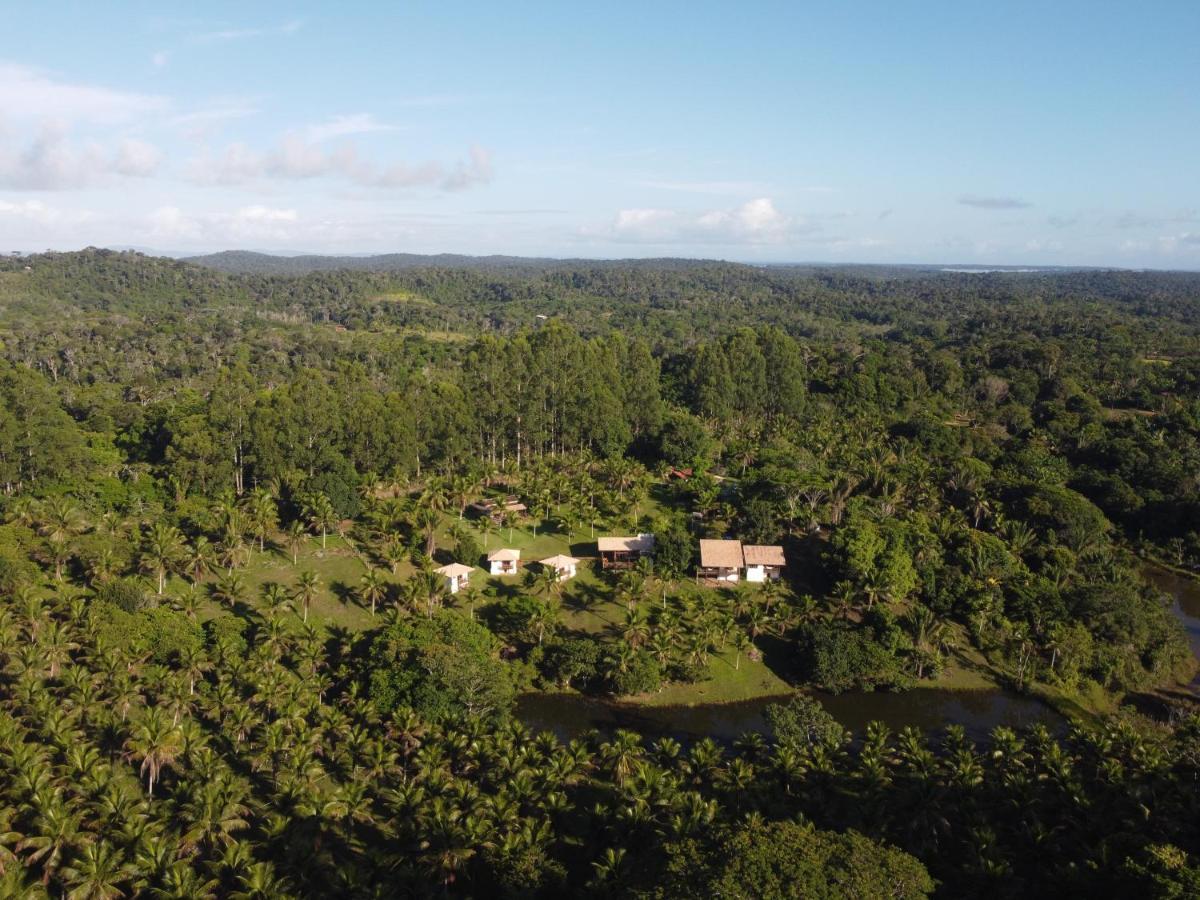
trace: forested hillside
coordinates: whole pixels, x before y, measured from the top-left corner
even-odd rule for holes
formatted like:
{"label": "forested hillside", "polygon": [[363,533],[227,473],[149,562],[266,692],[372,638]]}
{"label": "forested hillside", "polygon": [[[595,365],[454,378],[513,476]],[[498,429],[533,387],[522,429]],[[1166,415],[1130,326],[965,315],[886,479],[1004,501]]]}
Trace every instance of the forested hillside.
{"label": "forested hillside", "polygon": [[[1152,720],[1121,705],[1186,683],[1197,665],[1166,599],[1142,578],[1147,561],[1200,572],[1200,274],[1096,271],[979,274],[821,269],[685,262],[444,261],[290,274],[227,271],[136,254],[92,250],[0,259],[0,798],[0,893],[28,896],[550,896],[588,892],[603,896],[772,896],[782,879],[813,896],[1192,896],[1200,887],[1200,720],[1185,701]],[[725,745],[615,734],[533,735],[512,717],[515,696],[541,692],[611,698],[741,699],[779,689],[802,692],[770,709],[768,732]],[[847,733],[812,698],[831,692],[954,689],[966,676],[1071,715],[1060,727],[998,728],[980,744],[960,730]],[[720,589],[693,578],[700,537],[783,546],[789,562],[781,582]],[[579,557],[583,572],[569,583],[537,572],[505,581],[476,569],[494,546]],[[655,533],[656,555],[623,574],[594,565],[596,535]],[[436,568],[452,561],[473,569],[471,589],[450,595]],[[471,504],[486,498],[512,511],[471,519]]]}

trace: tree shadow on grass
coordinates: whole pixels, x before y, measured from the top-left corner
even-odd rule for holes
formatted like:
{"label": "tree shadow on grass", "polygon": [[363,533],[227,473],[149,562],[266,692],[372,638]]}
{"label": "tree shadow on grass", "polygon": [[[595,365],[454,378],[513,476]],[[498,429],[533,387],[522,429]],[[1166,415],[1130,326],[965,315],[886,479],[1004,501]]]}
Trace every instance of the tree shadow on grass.
{"label": "tree shadow on grass", "polygon": [[356,606],[363,607],[353,587],[344,581],[338,580],[330,582],[329,589],[331,594],[345,606]]}
{"label": "tree shadow on grass", "polygon": [[775,676],[792,685],[798,685],[802,679],[803,673],[797,642],[776,635],[764,634],[755,639],[755,645],[762,654],[762,662]]}

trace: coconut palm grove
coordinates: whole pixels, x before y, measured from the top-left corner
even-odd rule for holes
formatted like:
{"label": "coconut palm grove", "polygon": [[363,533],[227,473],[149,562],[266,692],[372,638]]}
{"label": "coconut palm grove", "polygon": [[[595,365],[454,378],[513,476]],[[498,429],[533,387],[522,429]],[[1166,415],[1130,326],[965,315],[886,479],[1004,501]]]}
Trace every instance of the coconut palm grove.
{"label": "coconut palm grove", "polygon": [[[237,253],[180,261],[95,249],[4,257],[0,278],[0,895],[31,898],[546,897],[1195,897],[1200,890],[1200,726],[1186,624],[1200,562],[1200,275],[1110,271],[959,273],[909,267],[766,267],[719,263],[408,259],[308,262]],[[687,725],[699,715],[745,717],[735,729]]]}

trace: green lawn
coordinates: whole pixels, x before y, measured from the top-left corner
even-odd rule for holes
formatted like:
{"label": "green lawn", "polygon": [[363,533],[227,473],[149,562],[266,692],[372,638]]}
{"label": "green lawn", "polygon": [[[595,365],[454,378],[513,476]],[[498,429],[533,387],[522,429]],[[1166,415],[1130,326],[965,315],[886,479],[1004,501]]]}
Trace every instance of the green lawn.
{"label": "green lawn", "polygon": [[[526,572],[540,559],[561,553],[582,559],[576,577],[562,585],[562,627],[567,632],[587,633],[608,640],[619,640],[626,607],[616,600],[615,575],[600,571],[592,530],[586,527],[571,535],[529,521],[515,529],[501,528],[485,535],[474,520],[461,522],[475,533],[483,552],[478,564],[486,565],[483,557],[490,550],[506,547],[521,550],[521,571],[517,576],[490,577],[484,568],[477,568],[470,582],[482,591],[481,605],[525,589]],[[359,602],[358,585],[367,567],[352,541],[330,534],[323,549],[319,537],[309,538],[294,565],[288,551],[268,545],[265,552],[252,551],[247,565],[239,571],[246,587],[246,603],[260,609],[263,587],[277,582],[291,593],[301,572],[312,571],[320,578],[320,588],[309,609],[309,622],[357,631],[372,627],[371,612]],[[763,661],[753,661],[743,654],[738,662],[731,648],[710,658],[707,677],[693,684],[670,684],[659,692],[627,700],[651,706],[689,705],[738,701],[787,693],[792,687]],[[958,654],[935,684],[940,688],[976,689],[995,685],[985,661]],[[400,586],[413,574],[414,566],[406,559],[393,574],[386,566],[383,570],[393,596],[398,596]],[[455,514],[446,514],[436,533],[438,556],[453,544],[448,531],[461,523]],[[220,614],[224,608],[214,601],[206,600],[200,614],[206,619]],[[645,513],[651,517],[661,512],[661,497],[650,501]],[[184,581],[174,578],[171,587],[174,592],[184,588]],[[595,531],[595,537],[622,532],[610,529]],[[653,581],[652,588],[656,600],[662,584]],[[460,597],[449,604],[465,611]]]}
{"label": "green lawn", "polygon": [[787,694],[794,690],[793,686],[782,679],[761,661],[751,661],[743,654],[735,669],[735,654],[731,649],[723,653],[713,655],[709,662],[707,678],[692,684],[668,684],[659,692],[621,699],[624,701],[649,706],[683,706],[713,703],[726,703]]}

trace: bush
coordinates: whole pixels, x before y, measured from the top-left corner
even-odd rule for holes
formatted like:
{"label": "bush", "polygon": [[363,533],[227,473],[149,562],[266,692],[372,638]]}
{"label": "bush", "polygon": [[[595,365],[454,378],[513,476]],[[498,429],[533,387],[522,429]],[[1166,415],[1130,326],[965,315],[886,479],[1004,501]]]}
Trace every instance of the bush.
{"label": "bush", "polygon": [[791,746],[798,749],[816,745],[832,748],[838,747],[847,740],[847,732],[818,701],[808,696],[798,694],[785,704],[772,704],[765,709],[765,718],[777,743]]}
{"label": "bush", "polygon": [[601,645],[591,638],[569,638],[546,645],[542,654],[539,669],[546,680],[560,687],[569,687],[573,684],[583,690],[594,681],[598,675],[601,657]]}
{"label": "bush", "polygon": [[841,833],[818,831],[811,825],[788,821],[768,822],[749,820],[736,827],[718,830],[714,841],[691,840],[667,847],[667,872],[662,885],[665,897],[778,898],[804,898],[808,900],[833,900],[846,897],[906,900],[928,896],[935,885],[922,863],[908,854],[852,831]]}
{"label": "bush", "polygon": [[383,713],[400,706],[410,706],[425,719],[440,720],[459,715],[502,717],[509,713],[516,694],[514,674],[498,657],[499,646],[495,638],[484,626],[444,609],[433,617],[402,621],[382,630],[372,642],[365,674],[371,699]]}
{"label": "bush", "polygon": [[644,650],[638,650],[623,669],[617,666],[614,659],[609,660],[608,682],[613,693],[620,695],[627,695],[651,692],[656,690],[661,686],[662,676],[661,669],[656,659]]}
{"label": "bush", "polygon": [[186,651],[199,649],[203,644],[203,633],[199,625],[180,613],[165,607],[157,607],[134,612],[129,612],[106,601],[97,601],[92,608],[98,643],[117,647],[148,651],[154,661],[165,664]]}
{"label": "bush", "polygon": [[101,602],[108,603],[128,613],[135,613],[158,605],[157,598],[139,578],[120,578],[102,585],[97,589],[96,599]]}
{"label": "bush", "polygon": [[214,650],[223,658],[231,658],[245,655],[248,646],[244,633],[247,625],[246,621],[234,615],[221,615],[204,623],[203,630],[208,646]]}
{"label": "bush", "polygon": [[873,631],[837,623],[818,623],[809,626],[801,636],[801,652],[808,681],[825,690],[836,693],[853,689],[868,690],[908,686],[910,679],[903,673],[901,661],[877,640]]}
{"label": "bush", "polygon": [[482,554],[482,549],[479,543],[471,533],[463,529],[457,538],[453,555],[455,561],[463,565],[478,566]]}

